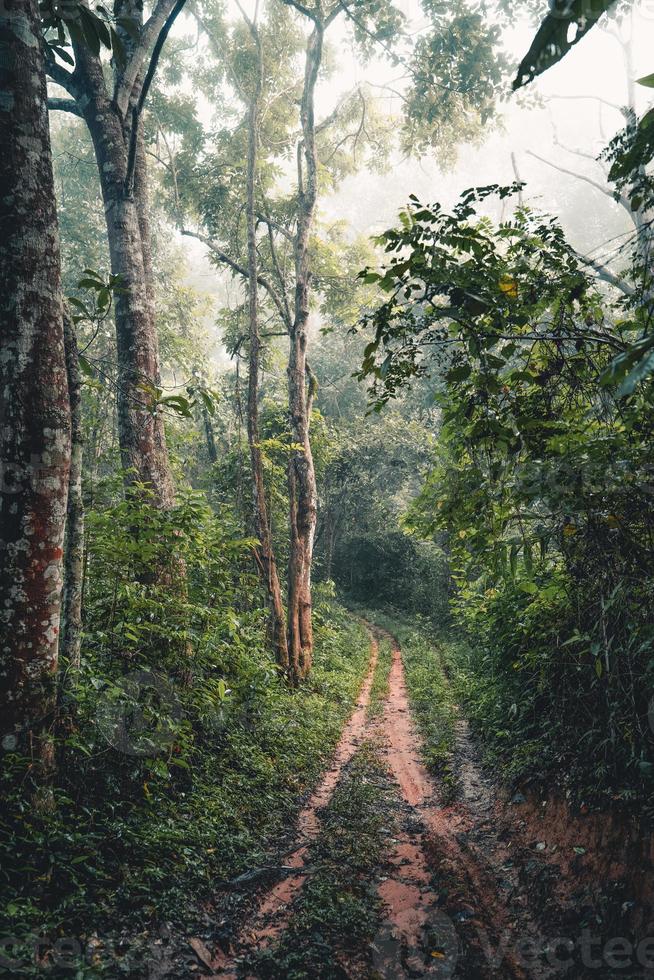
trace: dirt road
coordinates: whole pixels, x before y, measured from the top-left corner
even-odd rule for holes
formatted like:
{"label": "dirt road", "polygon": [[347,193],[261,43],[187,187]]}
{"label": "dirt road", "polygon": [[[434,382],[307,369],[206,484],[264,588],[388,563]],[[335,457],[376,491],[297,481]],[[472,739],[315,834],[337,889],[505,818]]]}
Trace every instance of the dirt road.
{"label": "dirt road", "polygon": [[[330,768],[299,815],[295,844],[286,853],[281,879],[255,896],[245,924],[234,932],[228,949],[204,950],[201,959],[210,979],[262,976],[252,964],[252,953],[272,948],[293,924],[303,887],[313,871],[312,849],[321,838],[323,815],[345,772],[364,744],[373,746],[387,771],[389,784],[395,795],[395,828],[372,879],[379,901],[375,935],[367,950],[352,954],[350,937],[343,935],[325,964],[324,977],[386,978],[393,980],[410,977],[538,979],[554,975],[542,958],[543,940],[528,913],[505,846],[492,829],[489,783],[480,768],[464,722],[457,726],[457,746],[462,768],[459,800],[447,806],[442,805],[438,783],[421,762],[421,743],[411,716],[400,649],[390,634],[372,630],[370,666],[355,709],[342,734]],[[384,706],[371,717],[369,704],[381,640],[392,646]],[[271,972],[269,964],[266,976],[286,976],[284,968]],[[315,976],[315,967],[307,967],[306,977]]]}

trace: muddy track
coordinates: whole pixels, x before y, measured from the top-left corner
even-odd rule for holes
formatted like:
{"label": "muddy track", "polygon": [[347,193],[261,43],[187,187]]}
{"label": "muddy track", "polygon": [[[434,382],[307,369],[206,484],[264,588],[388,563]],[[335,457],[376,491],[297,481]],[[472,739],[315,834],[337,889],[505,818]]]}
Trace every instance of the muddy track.
{"label": "muddy track", "polygon": [[[388,764],[412,813],[413,836],[402,844],[411,848],[417,878],[422,878],[425,865],[432,873],[431,885],[420,889],[418,906],[423,910],[422,942],[428,942],[430,929],[440,936],[443,947],[432,951],[438,954],[428,973],[425,955],[423,976],[534,979],[550,976],[549,972],[533,963],[527,969],[515,952],[516,943],[528,939],[538,948],[543,948],[537,929],[523,907],[512,908],[503,886],[507,874],[499,873],[505,853],[488,828],[490,788],[478,765],[469,740],[461,776],[462,799],[450,806],[442,806],[437,782],[427,771],[421,760],[421,742],[412,720],[399,645],[393,639],[393,661],[389,681],[390,692],[383,719]],[[389,901],[389,917],[392,922],[402,918],[404,901],[400,892],[397,908]],[[486,848],[475,847],[472,843],[479,832]],[[415,975],[416,964],[408,963],[404,976]],[[467,739],[467,731],[460,726],[456,742]],[[414,934],[407,938],[414,949],[419,938]],[[393,888],[386,885],[384,897],[393,896]],[[421,951],[417,949],[415,955],[421,960]]]}
{"label": "muddy track", "polygon": [[[378,894],[384,906],[384,919],[372,945],[374,976],[383,978],[424,977],[493,980],[539,980],[552,974],[533,960],[527,967],[515,950],[526,939],[540,950],[544,945],[519,896],[514,872],[492,824],[492,788],[481,772],[464,721],[457,724],[455,759],[460,760],[460,798],[450,806],[441,805],[438,784],[421,762],[421,742],[412,720],[400,649],[391,634],[372,628],[370,666],[353,713],[343,731],[329,769],[299,815],[296,840],[286,864],[287,876],[259,894],[246,926],[239,930],[227,955],[220,950],[211,958],[209,978],[237,978],[240,958],[271,945],[291,923],[294,902],[303,887],[311,857],[310,845],[320,834],[322,809],[329,803],[343,771],[365,739],[377,744],[400,797],[400,827],[378,876]],[[391,641],[392,655],[388,695],[382,715],[366,719],[380,638]],[[347,975],[361,976],[359,968]]]}
{"label": "muddy track", "polygon": [[360,746],[366,730],[366,717],[378,655],[378,641],[371,635],[370,659],[367,673],[360,691],[355,708],[344,728],[329,767],[298,816],[296,841],[292,850],[287,855],[286,867],[292,869],[292,873],[261,894],[249,918],[247,926],[240,931],[234,940],[232,956],[218,952],[211,964],[214,975],[224,979],[237,977],[237,957],[241,953],[263,948],[275,940],[288,925],[292,903],[303,886],[310,844],[320,832],[320,811],[329,803],[344,768]]}

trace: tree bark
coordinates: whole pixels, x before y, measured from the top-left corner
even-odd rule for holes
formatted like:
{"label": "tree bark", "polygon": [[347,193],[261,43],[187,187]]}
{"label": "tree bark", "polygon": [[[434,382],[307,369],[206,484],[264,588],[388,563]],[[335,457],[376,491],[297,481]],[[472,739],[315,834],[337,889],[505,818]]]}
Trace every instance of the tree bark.
{"label": "tree bark", "polygon": [[118,368],[117,415],[121,460],[127,475],[127,484],[143,483],[152,491],[155,504],[163,508],[170,508],[174,502],[174,492],[166,446],[162,413],[154,406],[154,392],[160,385],[158,341],[154,316],[154,303],[149,242],[148,235],[145,164],[144,155],[139,153],[138,188],[132,197],[124,195],[127,166],[128,135],[114,105],[107,97],[102,67],[98,59],[86,50],[76,48],[78,84],[87,95],[82,110],[93,141],[104,205],[112,273],[121,277],[120,291],[116,295],[115,310]]}
{"label": "tree bark", "polygon": [[[133,194],[126,191],[128,159],[132,119],[131,108],[138,99],[149,45],[164,22],[172,4],[169,0],[159,0],[138,41],[119,28],[128,58],[126,67],[114,77],[115,97],[109,94],[101,59],[83,45],[74,44],[75,68],[73,72],[63,71],[59,65],[48,64],[48,71],[54,81],[64,86],[74,99],[79,114],[85,119],[93,142],[104,206],[112,273],[121,277],[121,291],[116,294],[115,309],[118,367],[117,417],[121,458],[128,486],[138,482],[148,486],[158,507],[169,508],[174,504],[174,490],[166,445],[162,413],[156,407],[155,391],[161,384],[147,197],[147,168],[143,142],[140,134],[136,146]],[[140,21],[143,13],[141,3],[128,1],[116,4],[116,13]]]}
{"label": "tree bark", "polygon": [[61,610],[63,545],[70,457],[70,417],[63,332],[59,244],[39,12],[35,0],[17,0],[0,8],[0,46],[5,54],[0,72],[0,282],[0,457],[2,464],[0,491],[0,680],[3,746],[33,756],[33,777],[44,790],[55,760],[50,736],[56,699],[55,685]]}
{"label": "tree bark", "polygon": [[308,367],[306,357],[309,314],[309,238],[314,218],[317,193],[317,159],[315,141],[314,92],[322,57],[323,25],[316,21],[307,46],[304,87],[301,108],[302,143],[298,153],[298,223],[294,246],[295,270],[295,311],[291,326],[288,372],[289,420],[293,442],[299,447],[290,456],[288,478],[290,502],[290,546],[288,596],[288,639],[290,664],[300,679],[306,677],[311,668],[313,647],[311,577],[317,510],[317,495],[315,473],[309,434],[314,382],[311,378],[307,394]]}
{"label": "tree bark", "polygon": [[252,474],[253,518],[255,532],[259,541],[256,557],[268,594],[270,606],[270,629],[273,648],[279,665],[294,684],[298,679],[295,670],[290,670],[286,628],[286,620],[266,501],[263,462],[260,444],[258,409],[259,397],[260,341],[258,315],[258,259],[257,255],[255,186],[257,162],[259,103],[261,94],[263,66],[258,32],[255,24],[249,23],[257,53],[257,80],[248,111],[248,141],[246,198],[249,318],[249,365],[247,419],[247,430]]}
{"label": "tree bark", "polygon": [[71,419],[71,459],[67,511],[64,574],[63,626],[61,653],[71,671],[78,671],[80,664],[82,629],[82,605],[85,550],[85,516],[82,491],[83,435],[81,407],[81,383],[75,326],[69,314],[64,312],[64,335]]}

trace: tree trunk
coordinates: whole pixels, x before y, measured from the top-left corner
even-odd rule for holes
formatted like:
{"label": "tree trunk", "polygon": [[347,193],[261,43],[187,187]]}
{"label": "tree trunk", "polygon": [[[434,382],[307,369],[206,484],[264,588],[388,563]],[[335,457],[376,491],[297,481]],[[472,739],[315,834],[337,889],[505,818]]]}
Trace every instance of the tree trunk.
{"label": "tree trunk", "polygon": [[317,192],[317,162],[315,137],[314,91],[322,56],[323,27],[317,22],[307,45],[304,89],[301,107],[303,142],[298,155],[298,225],[294,247],[295,257],[295,312],[291,327],[288,373],[289,417],[292,439],[300,448],[292,452],[289,463],[290,524],[291,528],[288,597],[288,638],[290,663],[300,678],[306,677],[311,667],[313,646],[311,579],[314,540],[317,515],[317,495],[315,473],[309,434],[313,392],[313,378],[307,391],[308,370],[306,356],[309,309],[309,239],[314,217]]}
{"label": "tree trunk", "polygon": [[17,0],[0,8],[0,46],[4,52],[0,101],[0,282],[0,457],[2,464],[0,491],[0,675],[3,746],[33,756],[33,775],[47,798],[47,780],[55,760],[49,734],[53,718],[61,608],[63,547],[70,454],[70,420],[63,332],[59,245],[39,12],[35,0]]}
{"label": "tree trunk", "polygon": [[251,100],[248,113],[247,200],[247,236],[249,315],[249,369],[247,415],[247,427],[252,475],[253,509],[254,528],[259,541],[256,557],[269,597],[271,638],[277,661],[282,670],[289,673],[292,683],[297,682],[297,674],[289,664],[285,615],[277,566],[268,516],[258,418],[260,338],[258,318],[258,265],[256,241],[255,181],[256,177],[258,133],[258,117],[263,68],[259,39],[256,27],[253,23],[251,29],[256,47],[258,72],[256,88]]}
{"label": "tree trunk", "polygon": [[112,274],[121,276],[121,289],[116,295],[115,310],[118,363],[117,417],[121,458],[128,485],[138,482],[145,484],[152,492],[156,506],[168,508],[174,504],[174,490],[166,446],[162,413],[155,406],[155,389],[160,387],[159,353],[155,318],[154,297],[147,203],[147,175],[144,150],[141,141],[137,147],[134,195],[125,194],[129,139],[129,127],[122,120],[114,103],[108,98],[101,61],[82,46],[76,45],[76,84],[84,94],[79,104],[93,141],[104,205]]}
{"label": "tree trunk", "polygon": [[202,418],[207,446],[207,451],[210,463],[213,465],[217,462],[218,456],[214,431],[210,415],[204,402],[201,408]]}
{"label": "tree trunk", "polygon": [[[156,327],[156,306],[151,234],[149,212],[148,176],[147,161],[143,136],[139,132],[135,165],[134,196],[137,209],[142,250],[146,297],[150,306],[150,315],[153,323]],[[158,336],[155,330],[155,338],[158,343]]]}
{"label": "tree trunk", "polygon": [[71,416],[71,458],[67,513],[64,573],[63,627],[61,652],[72,672],[80,668],[82,628],[82,604],[85,555],[84,547],[85,537],[85,518],[82,489],[83,435],[81,408],[81,384],[75,326],[70,316],[64,312],[64,334]]}

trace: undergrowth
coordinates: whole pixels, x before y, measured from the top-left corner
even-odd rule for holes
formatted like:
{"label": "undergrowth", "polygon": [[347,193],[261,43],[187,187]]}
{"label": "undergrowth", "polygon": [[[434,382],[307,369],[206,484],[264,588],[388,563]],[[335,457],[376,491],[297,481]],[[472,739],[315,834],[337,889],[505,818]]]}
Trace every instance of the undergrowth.
{"label": "undergrowth", "polygon": [[[332,600],[317,602],[315,664],[310,682],[294,692],[280,679],[265,644],[263,625],[258,613],[232,612],[217,627],[198,673],[170,681],[144,705],[129,704],[130,690],[120,683],[122,666],[113,668],[113,678],[94,656],[93,639],[87,642],[73,722],[57,742],[58,767],[53,788],[54,807],[37,813],[20,793],[10,794],[0,825],[0,894],[3,910],[0,935],[12,937],[0,952],[0,976],[72,976],[78,978],[139,973],[138,943],[131,943],[124,956],[103,958],[89,952],[127,930],[132,936],[161,922],[192,925],[217,886],[259,863],[271,841],[291,824],[304,796],[316,782],[350,712],[368,663],[369,634]],[[120,722],[134,719],[150,732],[151,751],[138,754],[149,743],[142,731],[136,739],[137,752],[120,743]]]}

